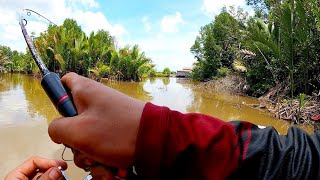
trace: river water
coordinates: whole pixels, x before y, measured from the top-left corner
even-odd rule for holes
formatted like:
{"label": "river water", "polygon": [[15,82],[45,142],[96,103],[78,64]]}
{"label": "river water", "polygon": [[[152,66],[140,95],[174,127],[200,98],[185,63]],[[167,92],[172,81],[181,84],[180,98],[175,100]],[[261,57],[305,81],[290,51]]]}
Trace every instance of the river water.
{"label": "river water", "polygon": [[[56,111],[41,87],[40,80],[29,76],[18,74],[0,74],[0,179],[3,179],[7,173],[32,155],[36,155],[48,158],[61,159],[61,154],[64,146],[52,143],[47,133],[47,127],[51,120],[60,116]],[[236,120],[245,120],[256,124],[268,126],[274,126],[281,134],[285,134],[290,124],[285,121],[275,119],[269,116],[268,113],[245,106],[244,104],[257,104],[257,100],[249,98],[223,94],[203,92],[194,89],[191,81],[173,78],[149,79],[142,82],[104,82],[105,84],[133,97],[159,105],[167,106],[172,109],[184,112],[197,112],[215,116],[225,121]],[[68,170],[66,172],[71,179],[78,180],[82,179],[87,174],[79,169],[70,161]],[[72,159],[71,151],[67,151],[66,158]],[[312,127],[302,127],[312,133]]]}

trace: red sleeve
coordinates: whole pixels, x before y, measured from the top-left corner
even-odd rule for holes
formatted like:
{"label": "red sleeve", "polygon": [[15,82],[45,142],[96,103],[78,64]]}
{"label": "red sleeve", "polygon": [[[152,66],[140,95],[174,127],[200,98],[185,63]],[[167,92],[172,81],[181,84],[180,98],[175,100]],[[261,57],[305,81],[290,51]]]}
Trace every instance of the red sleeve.
{"label": "red sleeve", "polygon": [[224,179],[234,172],[239,165],[240,149],[238,143],[238,138],[235,134],[235,129],[233,125],[212,117],[200,114],[191,113],[189,114],[183,114],[176,111],[172,111],[166,107],[162,107],[147,103],[144,109],[141,120],[136,147],[135,166],[137,173],[149,179]]}

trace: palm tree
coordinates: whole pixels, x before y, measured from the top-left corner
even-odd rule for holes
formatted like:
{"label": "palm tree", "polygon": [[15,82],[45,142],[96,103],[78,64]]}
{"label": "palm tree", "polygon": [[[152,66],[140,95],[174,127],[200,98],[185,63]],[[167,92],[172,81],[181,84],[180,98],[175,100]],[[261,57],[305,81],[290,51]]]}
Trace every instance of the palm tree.
{"label": "palm tree", "polygon": [[100,29],[97,33],[92,32],[88,38],[86,35],[76,23],[75,21],[67,19],[63,26],[49,26],[47,32],[40,35],[35,41],[36,48],[37,48],[45,63],[51,71],[58,71],[63,73],[67,71],[72,71],[85,76],[89,75],[89,71],[99,78],[106,77],[115,77],[118,79],[139,81],[143,75],[149,72],[154,67],[150,64],[151,60],[144,55],[136,45],[131,48],[130,46],[117,50],[115,46],[115,39],[106,31]]}
{"label": "palm tree", "polygon": [[46,65],[48,66],[49,70],[54,71],[64,71],[65,69],[65,58],[62,56],[64,55],[67,48],[66,47],[66,34],[64,29],[60,27],[56,26],[52,26],[48,28],[48,32],[46,34],[42,34],[34,41],[35,45],[43,60]]}
{"label": "palm tree", "polygon": [[[310,4],[302,1],[313,1],[311,0],[293,0],[289,2],[284,2],[275,4],[272,14],[272,20],[269,24],[268,29],[262,21],[257,20],[255,26],[249,27],[249,36],[253,42],[252,45],[257,48],[267,62],[273,61],[265,56],[270,52],[272,53],[274,59],[273,72],[278,79],[285,80],[288,76],[290,89],[290,97],[293,98],[295,90],[302,83],[306,92],[308,88],[308,72],[310,68],[308,64],[311,55],[315,51],[312,47],[314,40],[319,38],[314,35],[314,31],[311,27],[316,18],[313,18],[311,10],[307,9]],[[304,76],[301,78],[296,78],[300,76]],[[298,79],[304,79],[302,81]],[[272,66],[268,63],[270,67]],[[287,71],[283,70],[287,69]]]}
{"label": "palm tree", "polygon": [[132,48],[128,46],[119,50],[118,65],[117,64],[118,70],[122,73],[123,77],[123,80],[127,80],[140,81],[143,74],[150,72],[150,71],[153,67],[151,64],[151,60],[145,56],[144,52],[140,52],[138,45],[134,45]]}

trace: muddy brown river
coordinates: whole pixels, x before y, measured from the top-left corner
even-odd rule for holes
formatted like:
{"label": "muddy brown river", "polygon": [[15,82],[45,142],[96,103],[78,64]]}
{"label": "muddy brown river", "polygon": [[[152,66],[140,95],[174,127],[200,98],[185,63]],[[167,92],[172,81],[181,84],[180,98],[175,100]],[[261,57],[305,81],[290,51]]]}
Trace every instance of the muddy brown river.
{"label": "muddy brown river", "polygon": [[[56,111],[41,87],[40,80],[32,77],[20,74],[0,74],[0,179],[3,179],[7,173],[32,155],[36,155],[49,158],[61,159],[61,155],[63,147],[52,142],[47,133],[47,127],[51,120],[60,116]],[[105,84],[133,97],[159,105],[163,105],[182,112],[197,112],[215,116],[226,121],[235,120],[245,120],[256,124],[268,126],[274,126],[280,133],[285,134],[291,125],[288,122],[271,118],[268,113],[245,106],[244,104],[256,104],[257,100],[245,97],[214,93],[201,92],[192,88],[192,82],[187,80],[172,78],[159,79],[148,79],[142,82],[104,82]],[[71,180],[82,180],[86,173],[78,168],[70,161],[68,170],[66,172]],[[66,155],[66,158],[72,159],[72,155],[69,150]],[[302,127],[312,133],[312,127]]]}

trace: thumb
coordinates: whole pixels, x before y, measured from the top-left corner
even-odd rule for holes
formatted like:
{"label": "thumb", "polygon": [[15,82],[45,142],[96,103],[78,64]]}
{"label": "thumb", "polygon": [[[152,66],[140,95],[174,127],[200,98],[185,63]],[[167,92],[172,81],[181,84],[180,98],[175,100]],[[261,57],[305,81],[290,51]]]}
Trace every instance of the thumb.
{"label": "thumb", "polygon": [[77,122],[78,119],[75,119],[79,117],[61,117],[63,118],[58,118],[52,121],[49,125],[48,129],[48,133],[53,142],[60,144],[62,143],[71,147],[74,147],[71,145],[74,145],[75,141],[79,138],[75,138],[74,134],[79,134],[79,132],[76,128],[78,127],[74,125],[74,122]]}
{"label": "thumb", "polygon": [[40,180],[54,180],[63,179],[63,177],[61,171],[57,168],[52,168],[50,169],[43,174],[41,176],[39,179]]}

